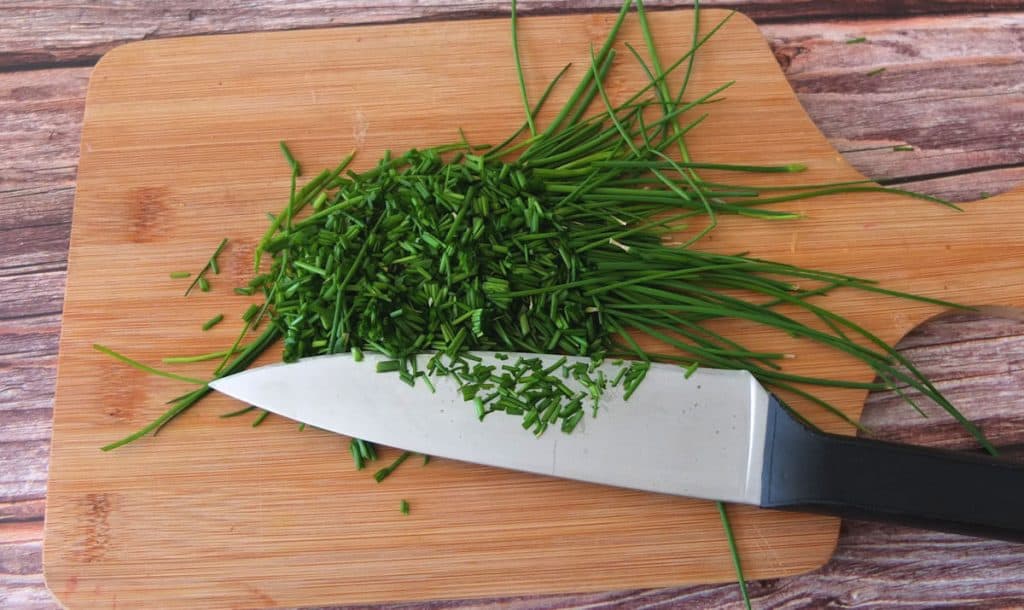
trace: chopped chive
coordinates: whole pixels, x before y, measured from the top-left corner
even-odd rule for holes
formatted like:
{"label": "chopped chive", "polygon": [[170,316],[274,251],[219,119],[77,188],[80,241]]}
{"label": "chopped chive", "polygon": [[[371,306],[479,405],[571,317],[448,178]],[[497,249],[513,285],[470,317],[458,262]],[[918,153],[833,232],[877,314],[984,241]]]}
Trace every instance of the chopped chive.
{"label": "chopped chive", "polygon": [[886,71],[886,67],[880,67],[875,69],[874,69],[866,73],[865,76],[870,77],[876,76],[881,74]]}
{"label": "chopped chive", "polygon": [[223,238],[209,259],[196,276],[185,292],[185,296],[188,296],[195,287],[199,286],[201,291],[205,292],[209,291],[209,283],[204,274],[209,270],[215,270],[215,273],[219,273],[219,269],[217,259],[220,254],[228,243],[228,238]]}
{"label": "chopped chive", "polygon": [[716,506],[725,532],[738,583],[743,601],[746,609],[751,610],[751,603],[748,592],[736,541],[726,509],[724,502],[716,502]]}
{"label": "chopped chive", "polygon": [[217,314],[212,318],[205,322],[202,326],[202,331],[207,331],[209,330],[221,322],[224,318],[224,314]]}
{"label": "chopped chive", "polygon": [[221,359],[225,357],[245,350],[247,346],[237,346],[232,350],[225,350],[190,356],[168,357],[163,358],[162,362],[166,364],[180,364],[202,362],[212,360]]}
{"label": "chopped chive", "polygon": [[93,348],[98,351],[114,358],[132,367],[145,372],[170,379],[202,386],[206,386],[207,382],[199,379],[187,377],[164,371],[159,370],[128,357],[100,344],[93,344]]}
{"label": "chopped chive", "polygon": [[403,499],[400,502],[400,512],[404,515],[409,515],[410,511],[410,506],[407,500]]}
{"label": "chopped chive", "polygon": [[185,271],[176,271],[169,274],[171,279],[182,279],[190,277],[192,273]]}
{"label": "chopped chive", "polygon": [[376,365],[376,370],[378,373],[393,372],[401,370],[402,366],[400,361],[396,360],[386,360],[382,361],[378,361]]}
{"label": "chopped chive", "polygon": [[252,422],[252,427],[257,427],[270,415],[270,411],[264,411]]}
{"label": "chopped chive", "polygon": [[390,465],[377,471],[374,475],[374,479],[379,483],[381,482],[393,473],[411,454],[411,452],[405,451]]}
{"label": "chopped chive", "polygon": [[250,305],[241,316],[241,319],[246,322],[251,322],[255,316],[260,310],[260,306],[256,304],[250,304]]}
{"label": "chopped chive", "polygon": [[898,146],[893,146],[892,150],[895,151],[911,151],[915,150],[913,146],[909,145],[896,145]]}
{"label": "chopped chive", "polygon": [[365,458],[363,454],[360,450],[357,443],[357,439],[351,439],[349,446],[350,455],[352,455],[356,470],[362,470],[365,466]]}
{"label": "chopped chive", "polygon": [[855,38],[851,38],[846,40],[845,43],[848,44],[856,44],[863,43],[867,41],[867,37],[857,37]]}
{"label": "chopped chive", "polygon": [[257,407],[250,405],[234,411],[223,414],[218,417],[223,418],[231,418],[239,416],[247,413],[257,408]]}

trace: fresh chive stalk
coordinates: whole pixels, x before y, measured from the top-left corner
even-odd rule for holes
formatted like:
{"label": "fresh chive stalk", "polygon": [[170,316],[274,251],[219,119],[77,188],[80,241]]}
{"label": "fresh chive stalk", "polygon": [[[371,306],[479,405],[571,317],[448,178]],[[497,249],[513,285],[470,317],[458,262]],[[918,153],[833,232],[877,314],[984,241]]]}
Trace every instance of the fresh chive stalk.
{"label": "fresh chive stalk", "polygon": [[198,273],[193,281],[185,291],[185,296],[188,296],[194,288],[198,286],[202,292],[206,292],[210,290],[209,282],[205,275],[208,271],[213,270],[216,275],[219,271],[218,257],[228,243],[228,238],[223,238],[209,259]]}

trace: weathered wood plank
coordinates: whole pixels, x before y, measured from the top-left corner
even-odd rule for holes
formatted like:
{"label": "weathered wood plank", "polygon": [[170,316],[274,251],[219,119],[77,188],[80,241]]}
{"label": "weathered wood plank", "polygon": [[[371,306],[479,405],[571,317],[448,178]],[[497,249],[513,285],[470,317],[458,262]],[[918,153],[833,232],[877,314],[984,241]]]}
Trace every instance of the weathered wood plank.
{"label": "weathered wood plank", "polygon": [[[78,156],[78,146],[85,91],[91,69],[85,68],[63,68],[53,70],[0,73],[0,122],[3,126],[5,143],[0,174],[0,192],[17,194],[27,188],[38,185],[67,187],[73,185]],[[40,208],[25,212],[43,212]]]}
{"label": "weathered wood plank", "polygon": [[17,329],[0,327],[0,344],[2,348],[0,355],[0,412],[24,409],[37,409],[50,408],[56,375],[56,355],[60,325],[58,314],[18,322]]}
{"label": "weathered wood plank", "polygon": [[63,288],[65,281],[65,273],[62,265],[55,268],[32,269],[25,273],[0,276],[0,293],[4,294],[4,304],[3,311],[0,315],[0,321],[60,313],[63,302]]}
{"label": "weathered wood plank", "polygon": [[[99,3],[50,2],[46,0],[29,0],[0,8],[0,70],[27,66],[88,65],[116,45],[135,40],[183,35],[293,29],[431,19],[459,19],[509,14],[509,1],[486,0],[388,0],[380,2],[357,0],[342,2],[327,0],[305,0],[301,2],[228,0],[212,7],[195,0],[159,3],[140,3],[123,0]],[[703,6],[736,8],[761,23],[792,19],[851,17],[888,17],[917,14],[1020,9],[1016,0],[947,0],[940,2],[906,0],[897,3],[885,0],[842,1],[730,0],[705,0]],[[621,0],[523,0],[519,3],[522,15],[588,10],[613,10],[621,6]],[[693,3],[673,0],[648,2],[651,7],[687,6]]]}
{"label": "weathered wood plank", "polygon": [[[965,171],[1015,169],[993,176],[997,188],[1009,186],[1024,167],[1024,125],[1014,117],[1024,116],[1024,12],[945,19],[928,17],[888,21],[822,23],[812,30],[796,24],[770,24],[762,27],[802,104],[818,126],[853,165],[870,177],[886,183],[911,183],[914,188],[970,201],[981,195],[976,176],[960,185],[958,178],[935,183],[927,178]],[[868,39],[865,43],[848,45],[845,41],[862,35]],[[912,146],[912,151],[894,151],[895,146]],[[872,75],[872,71],[883,68],[884,72]]]}
{"label": "weathered wood plank", "polygon": [[[49,449],[49,438],[37,439],[0,441],[0,502],[9,502],[27,500],[45,498]],[[7,413],[3,414],[4,421],[15,418],[13,414]]]}
{"label": "weathered wood plank", "polygon": [[47,610],[59,607],[46,588],[42,577],[41,544],[43,521],[39,518],[28,522],[4,523],[0,520],[0,607],[33,610]]}

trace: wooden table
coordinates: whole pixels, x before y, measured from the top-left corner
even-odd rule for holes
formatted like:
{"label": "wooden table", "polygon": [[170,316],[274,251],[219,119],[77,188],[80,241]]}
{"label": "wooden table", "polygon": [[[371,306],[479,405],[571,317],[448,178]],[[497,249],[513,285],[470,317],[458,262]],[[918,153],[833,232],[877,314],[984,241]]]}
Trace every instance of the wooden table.
{"label": "wooden table", "polygon": [[[226,0],[211,10],[194,1],[69,3],[56,0],[26,0],[0,8],[0,425],[0,608],[58,608],[43,584],[41,560],[51,408],[81,117],[90,69],[104,52],[124,42],[146,38],[213,33],[321,27],[415,19],[455,19],[501,14],[509,7],[499,0],[253,1]],[[1024,185],[1024,13],[1014,0],[924,2],[920,0],[797,3],[780,0],[725,0],[704,4],[736,7],[756,20],[808,112],[842,154],[867,175],[879,181],[966,202]],[[837,552],[824,568],[798,577],[750,583],[756,607],[1012,606],[1024,603],[1024,546],[857,522],[844,523]],[[1024,315],[1014,319],[985,314],[960,314],[933,320],[904,338],[900,348],[1007,453],[1024,454]],[[736,585],[438,603],[435,607],[571,608],[648,607],[741,607]],[[947,447],[972,448],[971,440],[947,417],[920,418],[891,394],[874,394],[865,409],[864,422],[883,438]],[[521,1],[522,14],[616,8],[618,0]],[[893,151],[906,144],[914,151]]]}

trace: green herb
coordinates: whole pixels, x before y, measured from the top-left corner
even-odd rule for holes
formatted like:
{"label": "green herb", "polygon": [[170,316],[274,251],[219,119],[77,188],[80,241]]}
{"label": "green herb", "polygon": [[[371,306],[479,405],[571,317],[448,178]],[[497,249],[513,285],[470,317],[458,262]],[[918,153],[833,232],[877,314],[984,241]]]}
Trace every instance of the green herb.
{"label": "green herb", "polygon": [[[202,381],[203,387],[188,393],[172,401],[172,406],[168,409],[155,420],[141,429],[121,439],[102,447],[102,451],[110,451],[135,441],[150,434],[156,434],[161,428],[196,404],[212,390]],[[279,337],[277,330],[273,328],[267,328],[263,334],[238,353],[238,357],[217,376],[226,376],[245,369],[264,351],[270,347]],[[237,344],[225,352],[225,357],[229,358],[236,353]],[[130,363],[134,362],[110,351],[107,351],[111,356]],[[192,383],[200,381],[182,377],[182,380]],[[151,371],[158,375],[162,372]]]}
{"label": "green herb", "polygon": [[207,382],[203,380],[179,375],[157,369],[128,357],[100,344],[93,344],[93,348],[98,351],[116,359],[134,368],[151,374],[170,379],[183,382],[202,386],[206,386]]}
{"label": "green herb", "polygon": [[232,351],[223,350],[192,356],[166,357],[161,360],[166,364],[180,364],[200,362],[220,359],[246,349],[243,347],[238,347]]}
{"label": "green herb", "polygon": [[224,314],[218,314],[210,319],[202,325],[202,330],[206,332],[221,322],[224,318]]}
{"label": "green herb", "polygon": [[522,99],[525,110],[527,123],[531,135],[536,135],[536,130],[531,109],[529,104],[521,62],[518,40],[517,23],[517,4],[516,0],[512,0],[511,5],[511,21],[513,52],[517,75]]}
{"label": "green herb", "polygon": [[390,465],[375,472],[374,479],[379,483],[381,482],[393,473],[411,454],[411,452],[405,451]]}
{"label": "green herb", "polygon": [[403,499],[400,502],[400,512],[404,515],[408,515],[410,512],[410,506],[407,500]]}
{"label": "green herb", "polygon": [[716,506],[728,541],[729,548],[741,594],[746,609],[751,610],[751,602],[749,596],[738,550],[735,538],[724,502],[716,502]]}
{"label": "green herb", "polygon": [[191,272],[182,271],[170,272],[170,279],[182,279],[187,278],[191,276]]}
{"label": "green herb", "polygon": [[867,72],[865,75],[869,77],[877,76],[886,71],[886,67],[880,67]]}
{"label": "green herb", "polygon": [[258,407],[252,406],[247,406],[240,409],[220,415],[220,418],[231,418],[239,416],[247,413],[257,408]]}
{"label": "green herb", "polygon": [[256,304],[251,304],[245,311],[240,318],[245,322],[251,322],[256,315],[260,310],[260,306]]}
{"label": "green herb", "polygon": [[210,258],[196,276],[184,293],[187,297],[196,286],[200,287],[201,291],[205,292],[209,291],[209,283],[205,276],[207,270],[214,270],[215,273],[219,273],[217,258],[228,243],[228,239],[224,238],[219,244]]}
{"label": "green herb", "polygon": [[254,428],[258,426],[269,416],[270,412],[268,411],[262,411],[253,422],[252,424],[251,424]]}
{"label": "green herb", "polygon": [[896,145],[898,146],[893,146],[893,151],[913,151],[915,147],[908,145]]}
{"label": "green herb", "polygon": [[867,37],[858,37],[854,38],[848,39],[844,42],[847,44],[856,44],[863,43],[867,41]]}
{"label": "green herb", "polygon": [[373,445],[361,439],[354,439],[350,439],[349,448],[354,460],[357,470],[362,470],[367,462],[376,460],[377,456]]}

